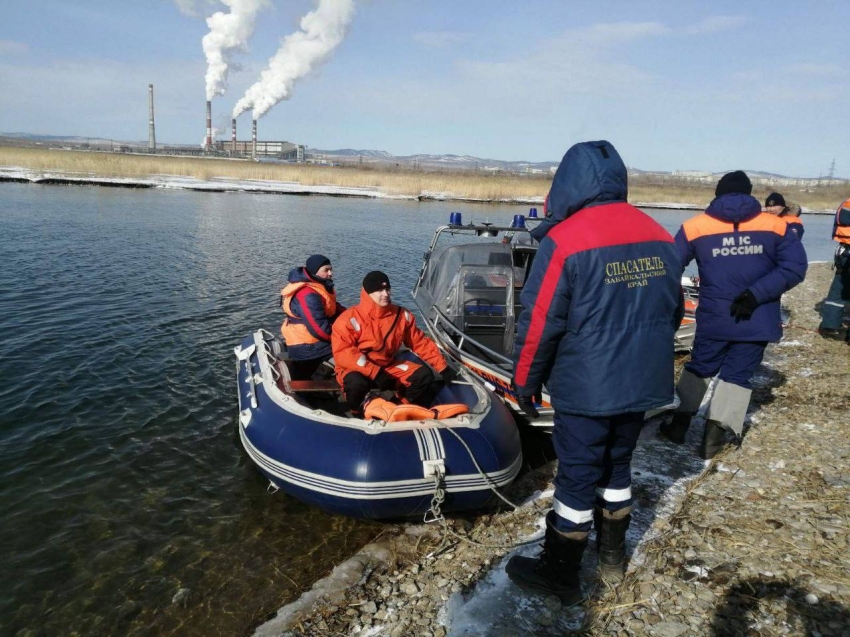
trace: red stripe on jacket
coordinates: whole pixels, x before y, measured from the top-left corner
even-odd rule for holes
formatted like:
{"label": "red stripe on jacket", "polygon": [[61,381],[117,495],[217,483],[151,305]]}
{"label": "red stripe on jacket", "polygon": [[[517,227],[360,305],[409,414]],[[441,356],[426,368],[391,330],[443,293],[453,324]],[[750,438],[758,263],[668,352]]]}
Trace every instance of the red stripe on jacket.
{"label": "red stripe on jacket", "polygon": [[593,249],[654,241],[674,243],[674,239],[663,227],[650,217],[630,204],[624,203],[613,203],[582,209],[554,227],[546,237],[556,243],[536,298],[525,342],[518,358],[515,374],[516,385],[523,386],[527,382],[531,367],[537,354],[545,327],[548,312],[567,259],[574,254]]}
{"label": "red stripe on jacket", "polygon": [[309,287],[303,287],[295,294],[300,303],[304,320],[307,321],[317,336],[324,341],[330,342],[331,336],[320,328],[312,314],[306,302],[306,296],[313,292]]}

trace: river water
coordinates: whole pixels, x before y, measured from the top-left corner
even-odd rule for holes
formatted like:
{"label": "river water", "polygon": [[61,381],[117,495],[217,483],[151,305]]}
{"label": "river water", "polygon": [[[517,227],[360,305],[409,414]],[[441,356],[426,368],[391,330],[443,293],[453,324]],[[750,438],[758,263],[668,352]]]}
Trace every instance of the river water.
{"label": "river water", "polygon": [[[340,301],[356,303],[361,277],[373,268],[390,274],[395,300],[412,308],[410,290],[434,229],[456,209],[468,220],[507,224],[520,207],[249,194],[0,184],[0,512],[0,635],[241,635],[383,531],[380,523],[349,520],[308,507],[281,493],[271,495],[240,447],[237,434],[233,346],[259,326],[275,332],[280,321],[279,290],[289,269],[317,251],[333,260]],[[831,216],[807,216],[805,242],[811,260],[831,259]],[[694,211],[658,210],[648,212],[672,232]]]}

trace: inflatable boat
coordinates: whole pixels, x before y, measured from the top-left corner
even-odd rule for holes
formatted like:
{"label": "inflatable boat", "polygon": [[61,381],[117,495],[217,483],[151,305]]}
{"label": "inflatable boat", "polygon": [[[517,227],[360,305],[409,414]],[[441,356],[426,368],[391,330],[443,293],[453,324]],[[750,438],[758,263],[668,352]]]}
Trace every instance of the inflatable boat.
{"label": "inflatable boat", "polygon": [[[412,293],[430,336],[455,361],[485,381],[512,410],[519,421],[539,428],[552,429],[554,412],[545,388],[538,409],[542,417],[528,421],[518,407],[511,383],[513,368],[512,356],[517,323],[521,311],[520,294],[539,245],[531,237],[527,222],[538,222],[536,208],[531,208],[528,218],[515,214],[511,226],[499,226],[489,223],[463,225],[461,213],[453,212],[448,225],[440,226],[433,237]],[[692,346],[695,330],[695,312],[698,302],[698,279],[683,275],[682,288],[685,299],[685,317],[674,337],[676,351],[688,351]],[[648,412],[647,417],[657,414],[660,410]]]}
{"label": "inflatable boat", "polygon": [[383,519],[424,516],[428,522],[445,512],[478,509],[493,503],[497,497],[495,490],[510,483],[520,471],[522,460],[519,434],[509,410],[477,379],[462,370],[459,381],[443,386],[433,404],[465,404],[467,413],[444,419],[429,418],[392,422],[377,419],[365,420],[351,416],[335,380],[293,381],[283,346],[272,333],[260,330],[245,338],[236,349],[239,409],[238,428],[244,450],[271,483],[297,499],[335,513],[361,518]]}

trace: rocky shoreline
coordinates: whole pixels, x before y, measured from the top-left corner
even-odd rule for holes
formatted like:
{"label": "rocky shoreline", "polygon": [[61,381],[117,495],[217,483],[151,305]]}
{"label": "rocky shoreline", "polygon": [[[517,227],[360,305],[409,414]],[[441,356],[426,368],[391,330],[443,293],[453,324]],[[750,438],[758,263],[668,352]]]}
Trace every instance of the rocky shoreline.
{"label": "rocky shoreline", "polygon": [[[588,599],[581,608],[564,609],[556,598],[530,598],[505,580],[503,558],[513,551],[534,555],[542,533],[543,515],[549,506],[554,462],[526,475],[505,492],[510,501],[524,503],[518,509],[447,521],[446,525],[388,526],[386,537],[364,549],[255,631],[255,636],[410,636],[483,635],[505,637],[566,634],[677,637],[683,635],[745,635],[755,637],[796,635],[849,636],[850,628],[850,348],[842,342],[824,340],[815,332],[819,319],[816,308],[833,275],[827,264],[812,264],[806,280],[782,299],[791,316],[782,342],[771,345],[758,376],[742,448],[729,448],[711,462],[698,461],[695,452],[702,427],[692,427],[686,444],[682,488],[656,503],[636,491],[638,510],[643,498],[652,517],[639,536],[628,535],[630,562],[626,579],[613,589],[595,581],[595,553],[588,549],[582,570]],[[646,426],[657,431],[658,420]]]}

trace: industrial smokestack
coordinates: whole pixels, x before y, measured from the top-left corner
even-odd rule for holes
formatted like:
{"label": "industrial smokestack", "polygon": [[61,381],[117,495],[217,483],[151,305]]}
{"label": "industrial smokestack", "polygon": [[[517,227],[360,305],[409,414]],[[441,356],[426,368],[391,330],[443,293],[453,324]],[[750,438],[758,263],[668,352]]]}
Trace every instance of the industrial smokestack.
{"label": "industrial smokestack", "polygon": [[149,151],[154,151],[156,148],[154,114],[154,100],[153,85],[149,83],[149,134],[148,147]]}
{"label": "industrial smokestack", "polygon": [[256,159],[257,153],[257,121],[255,118],[252,122],[252,158]]}
{"label": "industrial smokestack", "polygon": [[231,138],[232,146],[232,151],[235,155],[237,148],[237,141],[236,122],[236,118],[232,118],[232,134]]}
{"label": "industrial smokestack", "polygon": [[211,150],[212,146],[212,133],[211,100],[206,100],[206,141],[205,146],[206,150]]}

